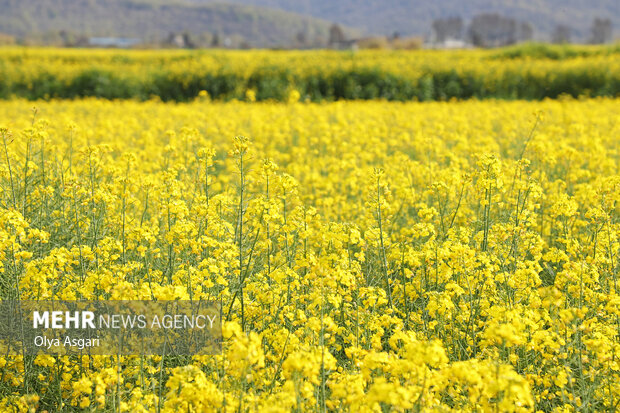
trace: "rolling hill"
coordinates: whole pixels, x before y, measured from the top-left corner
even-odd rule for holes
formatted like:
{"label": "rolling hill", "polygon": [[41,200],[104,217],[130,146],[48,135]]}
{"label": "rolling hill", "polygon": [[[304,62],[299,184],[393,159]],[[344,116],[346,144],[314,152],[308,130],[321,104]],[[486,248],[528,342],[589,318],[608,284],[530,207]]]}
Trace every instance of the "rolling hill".
{"label": "rolling hill", "polygon": [[405,35],[430,35],[433,19],[455,16],[461,16],[467,24],[475,14],[493,12],[531,23],[534,28],[534,39],[546,41],[556,26],[562,24],[571,27],[572,40],[583,41],[588,39],[593,19],[597,17],[611,18],[616,34],[620,32],[620,0],[593,0],[586,2],[579,0],[473,0],[465,2],[457,0],[227,0],[0,0],[0,41],[3,34],[32,39],[37,43],[58,44],[58,34],[62,31],[78,36],[107,36],[139,38],[148,43],[159,44],[172,33],[189,33],[198,47],[213,44],[213,38],[234,42],[231,46],[266,47],[293,46],[302,47],[325,46],[332,21],[341,24],[347,37],[358,37],[362,35],[390,35],[395,32]]}
{"label": "rolling hill", "polygon": [[[138,38],[151,43],[160,42],[172,33],[190,33],[196,40],[205,35],[227,37],[254,47],[275,47],[289,45],[299,41],[301,32],[306,43],[326,41],[331,21],[280,10],[239,4],[210,2],[201,4],[169,0],[0,0],[0,32],[14,36],[36,38],[45,43],[53,42],[51,38],[62,30],[76,36],[109,36]],[[351,35],[356,32],[345,27],[345,31]]]}

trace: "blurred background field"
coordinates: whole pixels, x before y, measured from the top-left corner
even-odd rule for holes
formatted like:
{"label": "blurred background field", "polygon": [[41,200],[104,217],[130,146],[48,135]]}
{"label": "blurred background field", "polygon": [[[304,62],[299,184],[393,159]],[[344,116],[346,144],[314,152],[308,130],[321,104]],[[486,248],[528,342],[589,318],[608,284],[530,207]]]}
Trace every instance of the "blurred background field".
{"label": "blurred background field", "polygon": [[616,45],[551,45],[527,43],[506,48],[487,50],[419,50],[415,51],[373,50],[347,51],[330,50],[248,51],[220,50],[107,50],[7,47],[0,49],[0,98],[22,97],[32,99],[96,97],[146,100],[155,97],[168,101],[189,101],[202,94],[218,100],[268,100],[287,101],[294,93],[295,99],[314,101],[349,99],[417,100],[421,101],[476,98],[529,99],[556,98],[560,96],[617,96],[620,92],[620,47]]}
{"label": "blurred background field", "polygon": [[350,0],[308,0],[292,2],[273,0],[0,0],[0,98],[57,99],[91,97],[146,100],[156,98],[166,101],[191,101],[201,94],[215,100],[274,101],[323,101],[369,99],[415,101],[484,98],[537,100],[562,96],[581,97],[616,97],[620,91],[620,44],[614,31],[620,24],[620,5],[614,0],[591,1],[521,0],[512,2],[484,0],[466,4],[453,0],[424,1],[370,0],[361,3]]}

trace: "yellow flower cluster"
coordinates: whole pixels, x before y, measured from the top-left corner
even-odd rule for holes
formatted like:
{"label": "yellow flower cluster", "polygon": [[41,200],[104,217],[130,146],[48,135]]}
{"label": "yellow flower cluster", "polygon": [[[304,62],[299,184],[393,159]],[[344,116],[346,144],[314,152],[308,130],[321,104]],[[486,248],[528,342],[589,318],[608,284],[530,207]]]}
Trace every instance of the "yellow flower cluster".
{"label": "yellow flower cluster", "polygon": [[410,52],[377,50],[364,50],[348,53],[326,50],[301,51],[295,50],[274,53],[268,50],[238,51],[217,50],[205,51],[167,50],[122,51],[40,48],[4,47],[2,51],[3,72],[8,78],[27,82],[43,73],[52,74],[65,82],[87,69],[96,69],[117,73],[122,66],[122,76],[143,76],[154,69],[164,67],[179,78],[188,73],[216,73],[221,70],[229,70],[244,79],[259,69],[286,67],[291,75],[329,73],[333,71],[364,67],[397,74],[405,74],[409,77],[416,77],[430,67],[434,70],[453,70],[465,73],[482,73],[499,77],[506,71],[518,70],[551,73],[556,69],[566,70],[588,67],[607,67],[613,72],[618,66],[616,50],[592,46],[584,47],[579,55],[560,61],[542,57],[506,58],[491,50],[438,52],[433,50],[422,50]]}
{"label": "yellow flower cluster", "polygon": [[0,357],[0,410],[63,411],[283,411],[614,411],[620,398],[620,296],[616,289],[620,266],[620,200],[618,100],[608,99],[513,102],[388,103],[374,102],[298,103],[299,95],[293,92],[286,103],[214,103],[202,98],[190,104],[95,100],[36,102],[36,112],[25,99],[0,102],[0,297],[30,299],[221,299],[224,343],[222,355],[185,357]]}

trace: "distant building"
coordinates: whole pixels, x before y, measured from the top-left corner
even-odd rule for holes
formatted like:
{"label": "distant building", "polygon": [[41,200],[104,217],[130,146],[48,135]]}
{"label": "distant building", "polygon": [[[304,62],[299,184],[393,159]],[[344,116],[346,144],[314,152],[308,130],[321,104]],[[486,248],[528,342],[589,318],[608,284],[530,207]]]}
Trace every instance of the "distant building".
{"label": "distant building", "polygon": [[430,42],[424,46],[428,48],[441,49],[462,49],[471,47],[472,46],[462,39],[449,38],[449,37],[440,42]]}
{"label": "distant building", "polygon": [[355,50],[359,49],[359,42],[363,39],[350,39],[344,40],[345,39],[338,41],[332,41],[329,46],[334,49],[347,50]]}
{"label": "distant building", "polygon": [[140,44],[143,40],[136,38],[129,38],[107,37],[90,37],[88,40],[88,45],[94,47],[103,47],[124,48],[128,48]]}
{"label": "distant building", "polygon": [[421,39],[417,37],[409,37],[393,36],[390,38],[383,36],[372,36],[370,37],[366,37],[354,39],[349,39],[334,43],[330,46],[334,49],[345,50],[374,49],[405,49],[409,50],[418,49],[421,47],[422,43]]}

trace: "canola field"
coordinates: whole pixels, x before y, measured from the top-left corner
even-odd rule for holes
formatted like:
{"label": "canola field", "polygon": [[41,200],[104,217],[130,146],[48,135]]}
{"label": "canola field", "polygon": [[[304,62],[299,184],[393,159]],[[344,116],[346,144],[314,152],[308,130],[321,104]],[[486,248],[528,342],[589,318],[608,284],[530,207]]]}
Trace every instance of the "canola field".
{"label": "canola field", "polygon": [[419,411],[524,412],[615,411],[620,401],[620,296],[618,292],[620,232],[620,102],[607,98],[534,102],[483,101],[411,103],[364,102],[300,103],[293,98],[289,103],[210,102],[206,96],[189,103],[86,100],[35,102],[19,99],[0,102],[1,161],[0,166],[0,296],[5,299],[221,299],[224,340],[222,355],[183,357],[0,356],[0,411],[254,412],[354,412]]}
{"label": "canola field", "polygon": [[416,100],[420,101],[481,98],[522,99],[537,100],[562,96],[615,97],[620,94],[620,45],[592,46],[553,46],[533,43],[497,50],[459,50],[449,51],[427,50],[401,51],[379,50],[343,51],[255,50],[248,51],[222,50],[128,50],[124,51],[9,47],[0,48],[0,98],[23,97],[29,99],[41,99],[93,97],[147,100],[155,96],[165,101],[192,101],[204,89],[215,100],[286,101],[293,90],[298,92],[302,101],[364,100],[381,99],[400,101]]}

